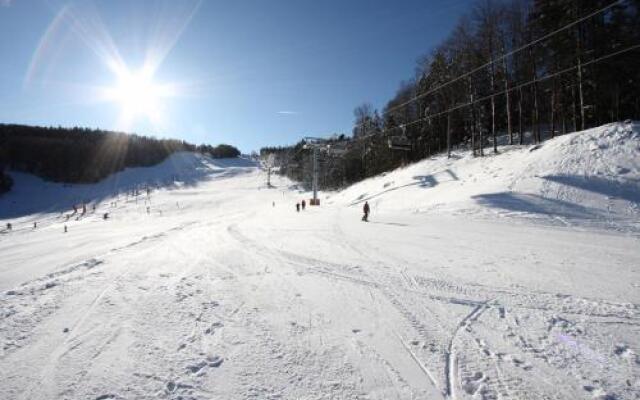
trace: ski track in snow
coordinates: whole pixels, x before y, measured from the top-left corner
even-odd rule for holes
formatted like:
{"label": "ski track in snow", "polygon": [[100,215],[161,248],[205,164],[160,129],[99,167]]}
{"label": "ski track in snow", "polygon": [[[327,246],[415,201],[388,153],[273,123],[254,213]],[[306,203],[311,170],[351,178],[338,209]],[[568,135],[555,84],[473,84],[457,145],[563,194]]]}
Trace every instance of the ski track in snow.
{"label": "ski track in snow", "polygon": [[[70,223],[69,233],[62,234],[64,219],[52,213],[18,219],[15,231],[1,234],[0,305],[0,398],[13,399],[441,399],[640,399],[640,240],[633,229],[637,207],[629,205],[630,219],[621,217],[618,200],[606,199],[606,206],[617,213],[611,221],[580,221],[577,211],[570,215],[532,215],[464,204],[448,213],[440,206],[412,214],[413,205],[401,210],[389,200],[404,194],[404,204],[419,201],[436,188],[403,183],[404,169],[382,176],[384,193],[374,196],[380,177],[329,196],[330,204],[296,213],[293,204],[308,193],[298,193],[286,179],[273,178],[276,189],[265,188],[263,172],[246,164],[217,166],[214,161],[186,162],[211,168],[211,177],[199,169],[199,184],[154,191],[149,201],[128,199],[114,209],[109,198],[98,204],[96,212]],[[504,179],[513,190],[522,187],[532,194],[530,183],[513,183],[505,171],[516,153],[508,152],[480,164],[481,170],[461,166],[437,175],[451,184],[472,183],[478,173]],[[605,129],[555,139],[534,152],[518,149],[534,165],[556,165],[561,171],[578,168],[576,159],[538,160],[548,152],[572,143],[582,146],[617,136]],[[596,199],[547,179],[537,193],[566,201],[576,197],[596,208]],[[371,223],[361,223],[355,205],[369,195],[373,210]],[[35,217],[47,222],[37,229],[26,228]],[[107,210],[113,215],[107,222],[97,217]],[[599,160],[588,160],[588,168],[599,168]]]}

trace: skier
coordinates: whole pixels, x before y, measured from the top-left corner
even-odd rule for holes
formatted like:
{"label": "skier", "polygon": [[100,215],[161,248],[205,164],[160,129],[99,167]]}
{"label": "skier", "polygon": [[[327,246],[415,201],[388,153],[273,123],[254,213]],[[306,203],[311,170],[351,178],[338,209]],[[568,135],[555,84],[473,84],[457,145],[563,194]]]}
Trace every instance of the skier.
{"label": "skier", "polygon": [[364,203],[363,210],[364,214],[362,218],[362,221],[368,222],[368,218],[370,211],[370,207],[367,201],[365,201],[365,205]]}
{"label": "skier", "polygon": [[67,230],[67,225],[64,225],[64,233],[67,233],[68,229]]}
{"label": "skier", "polygon": [[33,225],[33,229],[36,229],[37,227],[37,222],[34,222]]}
{"label": "skier", "polygon": [[12,225],[11,223],[7,223],[7,224],[6,226],[8,231],[11,231],[12,229]]}
{"label": "skier", "polygon": [[299,212],[300,210],[300,203],[296,203],[296,211]]}
{"label": "skier", "polygon": [[301,204],[302,206],[302,210],[305,210],[306,204],[305,200],[302,200]]}

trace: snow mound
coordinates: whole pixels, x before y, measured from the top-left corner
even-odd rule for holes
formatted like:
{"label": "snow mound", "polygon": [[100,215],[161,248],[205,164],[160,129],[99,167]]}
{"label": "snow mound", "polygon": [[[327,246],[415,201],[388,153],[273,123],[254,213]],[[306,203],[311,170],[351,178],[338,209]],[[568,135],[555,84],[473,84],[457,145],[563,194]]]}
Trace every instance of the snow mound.
{"label": "snow mound", "polygon": [[31,174],[11,171],[9,175],[15,180],[12,190],[0,197],[0,219],[14,218],[30,214],[53,212],[70,209],[73,204],[86,203],[96,203],[117,193],[149,185],[155,187],[165,187],[169,188],[195,186],[200,182],[213,177],[228,177],[254,170],[257,166],[253,161],[241,158],[229,159],[214,159],[197,153],[187,152],[178,152],[170,156],[162,162],[154,166],[129,168],[114,174],[96,184],[65,184],[49,182]]}
{"label": "snow mound", "polygon": [[469,152],[456,152],[451,159],[441,155],[377,176],[354,185],[330,197],[329,201],[335,204],[356,206],[368,200],[375,214],[401,210],[419,213],[471,214],[486,216],[513,216],[569,225],[593,225],[625,231],[640,232],[640,123],[625,122],[609,124],[596,128],[562,136],[534,146],[514,146],[500,149],[500,154],[494,155],[487,148],[487,156],[474,158]]}

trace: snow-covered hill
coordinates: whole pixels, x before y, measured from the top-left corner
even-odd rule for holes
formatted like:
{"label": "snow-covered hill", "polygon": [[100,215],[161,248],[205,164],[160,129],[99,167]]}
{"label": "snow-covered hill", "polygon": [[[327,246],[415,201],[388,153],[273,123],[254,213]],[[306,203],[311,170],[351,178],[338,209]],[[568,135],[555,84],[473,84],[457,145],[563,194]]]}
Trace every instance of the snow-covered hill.
{"label": "snow-covered hill", "polygon": [[475,158],[468,152],[453,153],[453,157],[438,156],[356,184],[329,199],[333,204],[358,205],[368,199],[374,212],[384,213],[403,210],[418,213],[447,214],[478,214],[490,217],[514,216],[568,225],[592,225],[628,231],[640,232],[640,123],[618,123],[559,137],[537,146],[514,146],[494,156],[488,148],[484,158]]}
{"label": "snow-covered hill", "polygon": [[[266,173],[246,160],[212,160],[191,154],[178,154],[155,168],[128,170],[96,185],[65,187],[15,173],[16,191],[0,198],[1,223],[13,222],[13,230],[0,232],[0,399],[632,399],[640,397],[640,241],[638,231],[639,125],[616,124],[547,141],[541,147],[517,147],[480,159],[459,152],[453,160],[437,157],[360,183],[338,193],[324,193],[322,206],[295,212],[295,203],[308,196],[284,178],[271,177],[275,188],[266,188]],[[360,221],[362,201],[368,199],[374,208],[370,224]],[[126,189],[158,182],[151,194],[132,195]],[[71,203],[89,201],[87,214],[73,213]]]}
{"label": "snow-covered hill", "polygon": [[180,152],[170,156],[160,164],[150,167],[128,168],[109,177],[96,184],[64,184],[47,182],[31,174],[16,172],[9,173],[14,181],[13,189],[5,195],[0,196],[0,220],[23,216],[31,214],[57,212],[68,210],[75,204],[86,203],[90,205],[99,203],[118,194],[149,186],[156,188],[176,188],[194,185],[216,174],[244,172],[248,168],[255,168],[255,163],[247,159],[240,158],[232,159],[213,159],[196,153]]}

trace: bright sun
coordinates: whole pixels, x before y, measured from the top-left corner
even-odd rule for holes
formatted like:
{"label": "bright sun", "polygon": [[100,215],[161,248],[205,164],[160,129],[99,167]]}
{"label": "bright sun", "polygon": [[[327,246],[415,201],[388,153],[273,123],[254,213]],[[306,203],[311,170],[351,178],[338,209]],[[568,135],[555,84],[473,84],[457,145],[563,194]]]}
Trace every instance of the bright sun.
{"label": "bright sun", "polygon": [[132,117],[141,115],[149,117],[156,111],[160,95],[160,87],[153,82],[152,76],[141,71],[134,72],[124,71],[118,78],[117,86],[113,90],[114,100],[120,104],[124,113]]}
{"label": "bright sun", "polygon": [[143,68],[137,71],[131,71],[122,67],[117,73],[117,81],[115,85],[108,90],[108,96],[110,100],[120,105],[121,108],[120,125],[125,128],[129,127],[133,121],[139,118],[143,118],[154,124],[158,124],[162,118],[161,105],[162,99],[171,95],[166,87],[158,84],[154,81],[152,72],[147,68]]}

